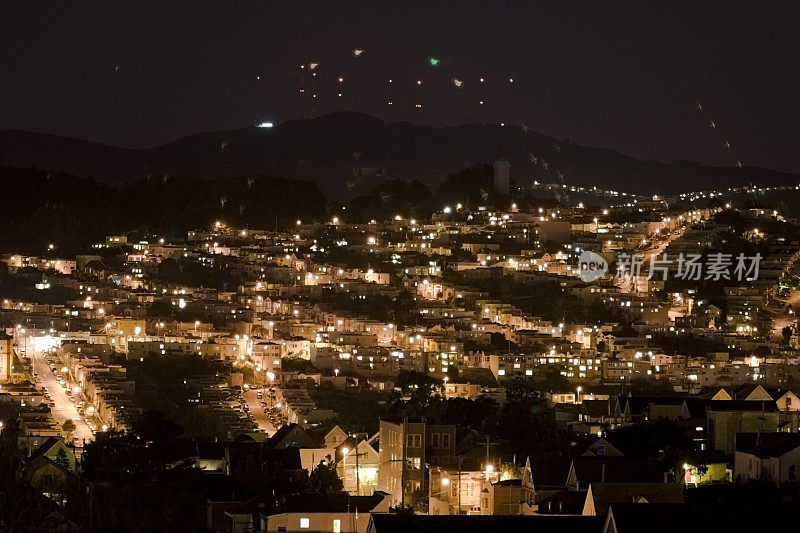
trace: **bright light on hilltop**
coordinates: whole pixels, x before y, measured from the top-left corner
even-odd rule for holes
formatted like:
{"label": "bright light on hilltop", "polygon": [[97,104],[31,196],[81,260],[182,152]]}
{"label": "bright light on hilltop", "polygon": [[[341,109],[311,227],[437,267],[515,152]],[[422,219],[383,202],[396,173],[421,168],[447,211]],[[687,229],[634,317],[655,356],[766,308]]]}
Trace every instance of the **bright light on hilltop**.
{"label": "bright light on hilltop", "polygon": [[263,122],[257,125],[257,127],[262,128],[270,128],[274,127],[274,124],[275,123],[267,121],[269,122]]}

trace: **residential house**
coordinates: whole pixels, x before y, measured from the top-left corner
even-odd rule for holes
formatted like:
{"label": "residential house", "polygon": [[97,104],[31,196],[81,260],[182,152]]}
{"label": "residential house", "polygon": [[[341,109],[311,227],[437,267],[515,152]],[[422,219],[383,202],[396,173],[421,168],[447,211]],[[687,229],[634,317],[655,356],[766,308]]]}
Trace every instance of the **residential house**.
{"label": "residential house", "polygon": [[481,515],[515,515],[520,514],[520,505],[523,500],[522,479],[506,479],[497,481],[484,481],[481,493],[481,500],[480,511]]}
{"label": "residential house", "polygon": [[573,491],[587,490],[591,483],[667,483],[669,474],[659,466],[658,461],[646,459],[636,459],[625,457],[588,457],[582,456],[574,458],[567,476],[566,487]]}
{"label": "residential house", "polygon": [[707,533],[711,531],[755,531],[768,527],[772,529],[789,530],[796,526],[797,516],[800,510],[797,505],[783,505],[743,504],[729,505],[709,504],[703,505],[679,503],[611,503],[602,533],[623,533],[645,531],[649,533],[672,533],[678,530],[682,533]]}
{"label": "residential house", "polygon": [[587,492],[582,514],[586,516],[606,516],[610,504],[630,502],[639,503],[683,503],[683,486],[678,483],[591,483]]}
{"label": "residential house", "polygon": [[396,423],[380,420],[380,439],[379,460],[380,464],[378,488],[391,495],[392,505],[397,505],[406,500],[412,492],[423,490],[428,476],[425,471],[428,465],[452,466],[457,464],[456,453],[456,425],[433,425],[422,422],[410,422]]}
{"label": "residential house", "polygon": [[745,482],[751,480],[764,480],[779,485],[786,482],[797,482],[800,478],[800,434],[794,433],[739,433],[736,437],[736,445],[734,465],[734,475],[737,482]]}
{"label": "residential house", "polygon": [[710,402],[707,409],[707,437],[709,449],[715,450],[728,454],[733,454],[735,450],[735,441],[737,433],[752,433],[773,432],[777,430],[780,421],[776,403],[771,399],[767,400],[718,400]]}
{"label": "residential house", "polygon": [[505,533],[521,533],[525,532],[548,533],[597,533],[602,529],[603,521],[597,517],[571,516],[544,516],[540,515],[524,516],[511,516],[507,515],[485,516],[443,515],[435,516],[372,513],[366,533],[423,533],[438,532],[481,533],[501,531]]}
{"label": "residential house", "polygon": [[324,444],[326,448],[336,448],[342,444],[347,438],[348,440],[348,435],[336,424],[324,437]]}
{"label": "residential house", "polygon": [[357,437],[349,437],[336,448],[337,473],[343,482],[345,492],[353,495],[362,496],[373,494],[377,489],[380,466],[380,455],[367,440]]}
{"label": "residential house", "polygon": [[269,440],[269,448],[278,449],[290,447],[303,448],[308,448],[315,447],[315,443],[308,433],[298,424],[289,424],[283,426],[275,432]]}
{"label": "residential house", "polygon": [[348,533],[366,533],[371,513],[387,513],[389,509],[389,500],[386,494],[377,492],[371,496],[329,495],[310,494],[292,495],[279,499],[270,494],[258,496],[244,502],[209,502],[208,519],[209,529],[222,522],[220,515],[228,516],[228,522],[224,529],[233,533],[251,533],[256,531],[270,533],[307,530],[311,532]]}

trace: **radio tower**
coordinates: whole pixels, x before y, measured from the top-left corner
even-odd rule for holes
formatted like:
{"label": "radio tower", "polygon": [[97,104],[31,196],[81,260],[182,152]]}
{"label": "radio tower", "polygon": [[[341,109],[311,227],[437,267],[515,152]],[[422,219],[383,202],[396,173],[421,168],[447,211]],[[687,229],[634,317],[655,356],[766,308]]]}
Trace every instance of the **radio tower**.
{"label": "radio tower", "polygon": [[514,124],[515,122],[514,118],[513,105],[513,96],[514,78],[510,76],[508,79],[508,112],[507,110],[508,115],[508,119],[507,119],[509,123]]}
{"label": "radio tower", "polygon": [[299,111],[300,119],[303,120],[304,118],[304,97],[305,93],[304,84],[304,79],[305,65],[301,64],[299,67],[300,71],[299,88]]}
{"label": "radio tower", "polygon": [[478,101],[479,117],[479,121],[485,122],[485,77],[480,77],[478,86],[479,90]]}
{"label": "radio tower", "polygon": [[389,78],[387,86],[387,123],[391,123],[392,114],[392,110],[394,103],[392,97],[392,86],[393,80]]}
{"label": "radio tower", "polygon": [[317,73],[312,71],[312,118],[316,118],[318,110],[318,96],[316,90],[316,83]]}
{"label": "radio tower", "polygon": [[422,110],[423,105],[421,96],[422,88],[422,80],[418,79],[416,82],[417,91],[416,89],[416,96],[414,105],[417,119],[418,126],[421,122]]}
{"label": "radio tower", "polygon": [[256,79],[256,125],[259,125],[261,123],[260,108],[260,85],[261,76],[257,74]]}

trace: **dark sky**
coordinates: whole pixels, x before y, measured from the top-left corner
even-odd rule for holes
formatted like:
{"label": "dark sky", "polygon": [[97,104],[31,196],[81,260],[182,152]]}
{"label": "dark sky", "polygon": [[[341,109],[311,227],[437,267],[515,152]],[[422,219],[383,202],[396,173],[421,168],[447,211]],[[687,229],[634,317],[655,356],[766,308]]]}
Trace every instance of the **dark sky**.
{"label": "dark sky", "polygon": [[[256,76],[261,74],[261,117],[277,121],[298,117],[299,64],[319,60],[319,113],[342,109],[364,111],[386,119],[387,79],[394,79],[395,119],[417,120],[412,104],[422,101],[421,122],[447,126],[477,120],[521,122],[534,130],[583,144],[611,147],[638,157],[662,160],[688,159],[727,165],[737,161],[795,172],[800,171],[800,119],[797,26],[800,16],[800,2],[691,2],[443,1],[262,1],[124,2],[19,2],[4,4],[0,20],[0,129],[22,129],[78,137],[126,147],[150,147],[199,131],[241,128],[256,121]],[[342,102],[336,102],[336,77],[345,77]],[[429,55],[442,59],[436,68],[425,65]],[[460,91],[451,84],[454,76],[465,81]],[[366,50],[358,59],[352,55],[354,47]],[[734,144],[730,153],[722,146],[726,138]],[[694,108],[699,98],[708,117]],[[716,132],[708,126],[707,117],[719,124]],[[509,93],[508,77],[514,77],[513,93]],[[476,102],[482,97],[487,103],[481,111]],[[477,87],[481,75],[487,80],[483,89]]]}

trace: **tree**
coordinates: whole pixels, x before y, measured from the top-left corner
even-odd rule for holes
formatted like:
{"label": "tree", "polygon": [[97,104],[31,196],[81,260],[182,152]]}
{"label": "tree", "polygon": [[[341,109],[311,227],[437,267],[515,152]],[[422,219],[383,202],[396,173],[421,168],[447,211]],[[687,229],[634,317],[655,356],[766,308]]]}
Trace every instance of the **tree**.
{"label": "tree", "polygon": [[707,466],[694,440],[687,427],[679,423],[663,419],[620,428],[610,433],[609,440],[626,455],[632,457],[658,459],[663,467],[669,468],[677,480],[683,471],[683,464],[690,464],[701,474],[707,472]]}
{"label": "tree", "polygon": [[53,462],[63,469],[67,471],[72,471],[72,467],[65,449],[62,447],[60,447],[57,452]]}
{"label": "tree", "polygon": [[144,412],[134,424],[133,430],[146,441],[167,441],[177,438],[181,433],[181,428],[172,420],[167,418],[165,414],[156,410],[149,410]]}
{"label": "tree", "polygon": [[531,452],[536,445],[545,443],[554,444],[556,435],[553,411],[547,408],[546,402],[541,399],[538,392],[530,387],[526,379],[521,376],[515,376],[507,390],[507,401],[502,410],[501,424],[498,430],[501,437],[512,440],[516,450],[523,454]]}
{"label": "tree", "polygon": [[70,437],[74,432],[76,430],[76,426],[74,422],[70,419],[67,419],[62,425],[62,430],[66,437]]}
{"label": "tree", "polygon": [[321,462],[314,468],[309,476],[309,480],[312,488],[315,492],[322,494],[340,494],[344,492],[342,480],[339,478],[335,464],[331,462]]}
{"label": "tree", "polygon": [[772,350],[766,345],[761,345],[757,347],[754,354],[760,357],[766,357],[772,354]]}
{"label": "tree", "polygon": [[281,360],[281,368],[287,372],[298,372],[304,374],[311,374],[321,372],[310,361],[297,357],[283,357]]}
{"label": "tree", "polygon": [[553,392],[563,392],[570,391],[573,387],[567,378],[561,374],[561,372],[557,370],[550,370],[545,374],[544,379],[541,384],[542,389]]}
{"label": "tree", "polygon": [[788,345],[792,336],[792,328],[789,326],[785,326],[781,331],[783,337],[784,343],[784,344]]}
{"label": "tree", "polygon": [[396,385],[401,388],[404,393],[413,393],[417,391],[422,391],[426,395],[432,394],[433,390],[441,386],[443,382],[422,372],[414,371],[400,370],[396,381]]}

